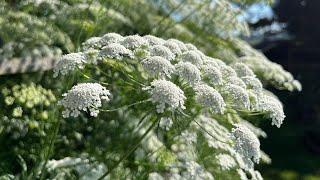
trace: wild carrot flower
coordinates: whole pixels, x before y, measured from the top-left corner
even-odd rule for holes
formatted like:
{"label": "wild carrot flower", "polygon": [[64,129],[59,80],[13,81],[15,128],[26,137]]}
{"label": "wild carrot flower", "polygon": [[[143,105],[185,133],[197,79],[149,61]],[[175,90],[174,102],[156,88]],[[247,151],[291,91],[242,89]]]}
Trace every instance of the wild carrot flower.
{"label": "wild carrot flower", "polygon": [[60,105],[64,107],[65,109],[62,113],[64,118],[67,118],[71,116],[76,117],[80,114],[80,111],[89,111],[91,116],[92,116],[96,117],[100,111],[96,108],[98,108],[102,106],[102,100],[109,101],[110,92],[104,87],[97,83],[81,83],[74,86],[66,93],[61,96],[65,97],[57,103]]}
{"label": "wild carrot flower", "polygon": [[233,140],[234,144],[233,146],[236,151],[236,152],[240,153],[245,160],[250,162],[251,160],[256,163],[259,163],[260,157],[260,143],[258,139],[254,133],[248,128],[244,125],[240,124],[236,124],[234,128],[232,129],[231,134],[231,139]]}
{"label": "wild carrot flower", "polygon": [[199,69],[194,65],[188,62],[180,62],[174,66],[176,71],[176,74],[181,78],[192,85],[194,85],[198,83],[201,79],[201,74]]}
{"label": "wild carrot flower", "polygon": [[205,107],[210,109],[213,113],[218,113],[223,114],[223,113],[225,109],[225,104],[223,99],[219,92],[217,91],[213,88],[205,84],[200,84],[202,85],[198,85],[194,88],[196,93],[195,99],[198,104]]}
{"label": "wild carrot flower", "polygon": [[67,75],[70,71],[74,71],[77,68],[82,69],[84,68],[84,64],[87,63],[86,55],[83,53],[72,53],[62,56],[61,60],[56,64],[53,70],[54,74],[53,73],[53,77],[57,77],[59,74],[63,75]]}
{"label": "wild carrot flower", "polygon": [[173,111],[178,108],[185,109],[184,102],[186,98],[183,91],[177,86],[173,83],[169,81],[163,80],[156,80],[152,81],[150,86],[143,88],[143,90],[147,90],[151,96],[150,100],[154,103],[158,103],[156,107],[158,113],[163,113],[166,107],[168,106],[168,109]]}
{"label": "wild carrot flower", "polygon": [[175,69],[173,65],[168,60],[163,58],[159,56],[151,56],[153,57],[148,57],[141,62],[141,63],[146,71],[152,76],[158,77],[156,76],[158,76],[162,78],[168,76],[166,77],[171,77],[171,74],[175,72]]}

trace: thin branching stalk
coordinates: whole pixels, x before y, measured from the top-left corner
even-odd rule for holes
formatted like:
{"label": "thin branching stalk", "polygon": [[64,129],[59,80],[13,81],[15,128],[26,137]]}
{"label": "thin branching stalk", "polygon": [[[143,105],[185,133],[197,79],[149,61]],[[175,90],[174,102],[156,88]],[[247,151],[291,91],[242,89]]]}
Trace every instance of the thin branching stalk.
{"label": "thin branching stalk", "polygon": [[136,144],[135,144],[133,148],[132,148],[123,156],[107,171],[100,177],[99,178],[98,180],[101,180],[112,172],[120,163],[126,159],[137,149],[141,142],[153,129],[156,125],[158,121],[159,120],[155,120],[152,124],[138,140]]}

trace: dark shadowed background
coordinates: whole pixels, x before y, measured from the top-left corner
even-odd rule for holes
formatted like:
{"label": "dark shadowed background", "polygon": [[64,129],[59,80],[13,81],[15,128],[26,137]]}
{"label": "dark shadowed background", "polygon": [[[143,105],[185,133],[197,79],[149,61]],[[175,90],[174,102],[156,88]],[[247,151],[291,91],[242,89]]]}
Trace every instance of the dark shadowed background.
{"label": "dark shadowed background", "polygon": [[[261,141],[261,146],[271,157],[273,161],[271,166],[260,167],[268,179],[302,179],[311,180],[320,179],[320,95],[320,14],[320,0],[281,0],[273,7],[274,15],[273,19],[263,19],[251,26],[257,30],[270,25],[275,22],[285,25],[285,28],[277,32],[268,32],[256,44],[256,48],[261,49],[266,55],[270,59],[282,65],[286,69],[290,71],[302,84],[303,88],[302,92],[297,92],[289,93],[272,89],[280,98],[283,103],[287,117],[281,129],[277,129],[266,124],[263,128],[268,133],[269,137]],[[253,42],[257,39],[251,39]]]}

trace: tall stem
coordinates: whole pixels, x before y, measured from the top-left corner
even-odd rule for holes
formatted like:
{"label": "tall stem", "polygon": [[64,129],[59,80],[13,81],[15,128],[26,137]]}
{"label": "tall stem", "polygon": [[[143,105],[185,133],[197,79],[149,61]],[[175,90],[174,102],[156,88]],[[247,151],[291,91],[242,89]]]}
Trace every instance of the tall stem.
{"label": "tall stem", "polygon": [[138,140],[138,141],[134,146],[133,148],[132,148],[123,156],[107,171],[100,177],[99,178],[98,180],[101,180],[112,172],[122,161],[126,159],[137,149],[141,142],[146,136],[155,126],[157,124],[158,120],[155,120],[152,124]]}
{"label": "tall stem", "polygon": [[58,134],[61,122],[61,118],[58,118],[58,120],[54,127],[54,133],[52,137],[49,139],[51,139],[48,152],[47,153],[45,159],[45,161],[42,168],[41,173],[40,180],[44,180],[43,179],[46,173],[46,166],[49,159],[49,157],[53,150],[55,141],[56,139],[57,134]]}

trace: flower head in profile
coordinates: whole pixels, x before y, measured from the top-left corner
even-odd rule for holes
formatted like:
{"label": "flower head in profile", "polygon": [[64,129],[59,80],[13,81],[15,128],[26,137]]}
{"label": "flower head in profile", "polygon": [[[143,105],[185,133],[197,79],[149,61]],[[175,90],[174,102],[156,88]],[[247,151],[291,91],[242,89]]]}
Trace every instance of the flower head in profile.
{"label": "flower head in profile", "polygon": [[262,94],[264,95],[259,96],[258,99],[258,111],[267,112],[266,117],[272,119],[272,125],[276,125],[279,129],[283,121],[285,118],[285,114],[284,114],[282,105],[280,101],[273,97],[266,95]]}
{"label": "flower head in profile", "polygon": [[250,76],[255,77],[255,74],[254,73],[246,64],[242,63],[234,63],[236,64],[232,64],[231,66],[236,72],[238,76],[239,77]]}
{"label": "flower head in profile", "polygon": [[236,124],[234,128],[232,128],[231,135],[230,133],[231,138],[234,143],[233,147],[237,153],[241,154],[241,155],[244,160],[244,162],[247,162],[248,168],[249,169],[253,167],[252,161],[258,164],[261,156],[260,151],[260,142],[255,134],[248,128],[245,125],[241,124]]}
{"label": "flower head in profile", "polygon": [[247,89],[251,89],[255,91],[256,92],[261,92],[263,88],[262,84],[259,79],[255,78],[257,77],[249,76],[244,76],[241,78],[244,83],[246,84],[247,88]]}
{"label": "flower head in profile", "polygon": [[219,92],[217,91],[213,88],[205,84],[200,84],[202,85],[198,85],[194,88],[196,93],[195,99],[198,104],[204,107],[208,108],[214,113],[218,113],[223,114],[223,113],[225,109],[225,104],[223,99]]}
{"label": "flower head in profile", "polygon": [[186,98],[183,91],[177,86],[173,83],[169,81],[163,80],[155,80],[151,82],[151,86],[149,86],[145,88],[143,88],[143,90],[147,90],[151,96],[150,100],[154,103],[158,103],[157,104],[156,108],[158,113],[163,113],[167,105],[169,110],[174,110],[178,108],[185,109],[184,102]]}
{"label": "flower head in profile", "polygon": [[188,50],[197,50],[197,48],[192,44],[191,43],[188,43],[184,45],[186,46]]}
{"label": "flower head in profile", "polygon": [[84,68],[84,64],[87,63],[87,59],[85,54],[83,53],[72,53],[62,56],[62,57],[60,61],[56,64],[53,70],[54,74],[53,73],[53,77],[57,77],[59,74],[63,75],[67,75],[70,71],[74,71],[77,68],[82,69]]}
{"label": "flower head in profile", "polygon": [[188,49],[186,45],[182,42],[176,39],[170,39],[166,40],[169,42],[173,42],[177,44],[180,48],[182,52],[185,51],[189,50]]}
{"label": "flower head in profile", "polygon": [[91,116],[92,116],[96,117],[100,111],[96,108],[98,108],[102,106],[102,100],[110,101],[109,100],[110,92],[106,88],[101,85],[97,83],[81,83],[72,87],[67,93],[63,94],[63,98],[60,102],[59,100],[58,105],[62,105],[65,109],[62,113],[64,118],[67,118],[71,116],[76,117],[80,114],[80,111],[89,111]]}
{"label": "flower head in profile", "polygon": [[124,37],[116,33],[108,33],[104,35],[101,38],[100,42],[101,46],[105,46],[113,43],[120,43],[124,38]]}
{"label": "flower head in profile", "polygon": [[179,45],[174,42],[170,41],[168,41],[166,42],[162,45],[170,49],[172,53],[173,53],[177,56],[179,56],[182,52],[179,46]]}
{"label": "flower head in profile", "polygon": [[96,49],[98,49],[102,47],[101,42],[100,44],[101,38],[102,37],[92,37],[88,39],[83,43],[82,42],[82,46],[83,50]]}
{"label": "flower head in profile", "polygon": [[164,44],[165,40],[162,39],[154,36],[152,35],[146,35],[142,37],[147,41],[149,45],[160,45]]}
{"label": "flower head in profile", "polygon": [[247,86],[244,81],[240,78],[236,76],[229,76],[231,77],[227,77],[223,80],[226,82],[224,83],[231,84],[244,88],[242,89],[246,89],[247,87]]}
{"label": "flower head in profile", "polygon": [[141,46],[146,46],[148,43],[144,38],[138,35],[132,35],[130,36],[123,37],[125,38],[119,43],[125,47],[129,49],[133,49],[143,47]]}

